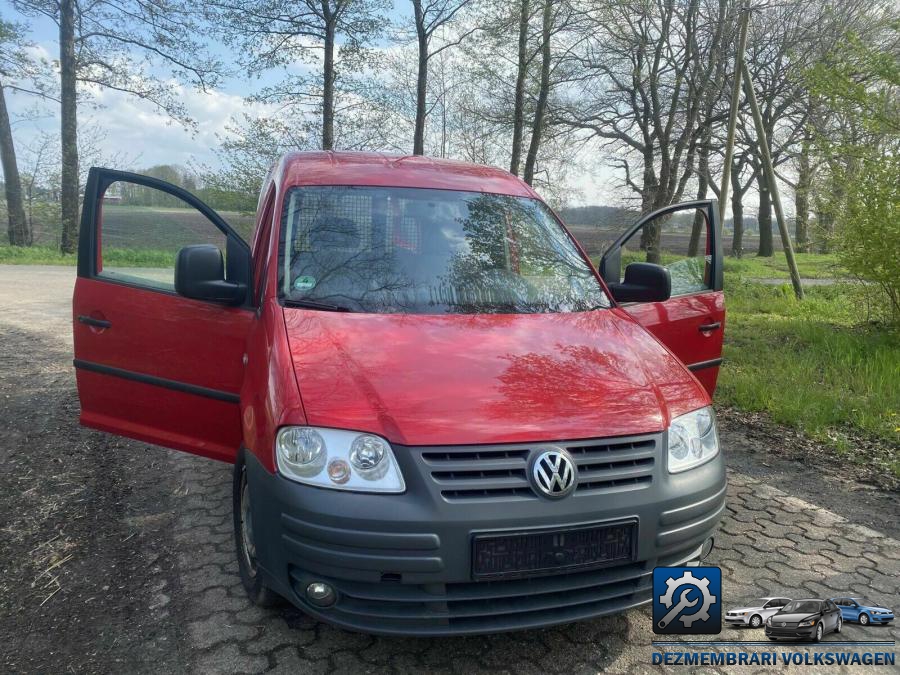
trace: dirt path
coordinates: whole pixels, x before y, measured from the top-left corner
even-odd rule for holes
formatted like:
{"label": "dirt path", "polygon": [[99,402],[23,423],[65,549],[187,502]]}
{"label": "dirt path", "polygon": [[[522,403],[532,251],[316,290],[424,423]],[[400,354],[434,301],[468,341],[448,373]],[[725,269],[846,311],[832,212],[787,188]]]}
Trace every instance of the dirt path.
{"label": "dirt path", "polygon": [[[477,638],[435,639],[392,639],[351,634],[314,622],[288,606],[263,612],[247,603],[236,573],[230,524],[230,468],[221,464],[82,429],[77,424],[78,405],[71,362],[70,300],[74,269],[0,266],[0,645],[0,672],[312,672],[643,672],[650,670],[651,632],[648,610],[545,630]],[[768,594],[821,596],[868,594],[900,609],[900,509],[895,498],[767,454],[771,438],[757,436],[752,429],[726,425],[722,430],[730,468],[729,507],[711,563],[723,567],[725,605]],[[900,639],[900,629],[893,627],[846,627],[842,639]],[[720,639],[760,639],[763,635],[725,628]]]}

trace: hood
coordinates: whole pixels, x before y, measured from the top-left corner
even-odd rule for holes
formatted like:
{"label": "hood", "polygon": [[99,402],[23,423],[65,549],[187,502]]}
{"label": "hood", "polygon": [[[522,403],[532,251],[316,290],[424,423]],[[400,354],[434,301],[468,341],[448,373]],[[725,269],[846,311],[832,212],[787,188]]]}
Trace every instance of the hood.
{"label": "hood", "polygon": [[406,445],[442,445],[573,440],[661,431],[668,425],[669,418],[708,404],[708,395],[684,366],[626,314],[617,309],[578,313],[511,315],[421,315],[340,313],[284,308],[285,326],[308,425],[367,431]]}
{"label": "hood", "polygon": [[871,605],[867,606],[860,606],[859,609],[860,609],[884,612],[892,612],[891,608],[887,608],[882,606],[874,606]]}
{"label": "hood", "polygon": [[822,615],[820,612],[813,613],[806,612],[802,613],[778,614],[773,615],[771,619],[774,624],[778,622],[797,623],[809,619],[818,618]]}
{"label": "hood", "polygon": [[727,613],[737,613],[759,611],[763,608],[760,607],[739,607],[741,608],[731,609],[727,610]]}

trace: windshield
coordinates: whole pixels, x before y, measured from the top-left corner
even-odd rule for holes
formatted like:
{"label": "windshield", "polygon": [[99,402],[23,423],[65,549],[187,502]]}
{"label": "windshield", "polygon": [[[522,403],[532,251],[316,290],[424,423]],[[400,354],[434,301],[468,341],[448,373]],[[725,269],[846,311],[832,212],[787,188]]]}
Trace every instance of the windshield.
{"label": "windshield", "polygon": [[808,600],[806,601],[795,601],[790,603],[783,608],[780,613],[788,614],[799,613],[816,613],[820,611],[820,604],[818,601]]}
{"label": "windshield", "polygon": [[856,602],[860,606],[867,607],[878,606],[864,598],[856,597],[851,599]]}
{"label": "windshield", "polygon": [[380,313],[532,313],[584,311],[611,306],[588,264],[546,206],[539,200],[483,193],[414,188],[308,186],[291,189],[286,198],[282,216],[279,268],[279,295],[288,302],[315,308]]}

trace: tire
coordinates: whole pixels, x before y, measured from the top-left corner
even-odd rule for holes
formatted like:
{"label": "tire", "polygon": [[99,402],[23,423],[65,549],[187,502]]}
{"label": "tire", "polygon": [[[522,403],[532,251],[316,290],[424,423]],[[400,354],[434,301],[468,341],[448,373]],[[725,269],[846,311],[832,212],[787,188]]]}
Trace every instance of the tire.
{"label": "tire", "polygon": [[814,642],[819,643],[822,639],[824,635],[824,628],[821,622],[817,624],[814,638]]}
{"label": "tire", "polygon": [[233,517],[236,553],[241,581],[251,601],[259,607],[269,607],[279,604],[281,600],[280,596],[264,583],[263,576],[256,563],[255,548],[250,507],[250,495],[243,449],[239,454],[234,466],[233,483]]}
{"label": "tire", "polygon": [[869,625],[870,621],[869,617],[867,614],[863,613],[859,615],[858,619],[860,624],[864,626],[865,626]]}
{"label": "tire", "polygon": [[843,621],[842,617],[838,617],[835,632],[839,634],[842,632]]}
{"label": "tire", "polygon": [[758,628],[762,625],[763,621],[761,616],[755,614],[750,618],[749,624],[751,628]]}

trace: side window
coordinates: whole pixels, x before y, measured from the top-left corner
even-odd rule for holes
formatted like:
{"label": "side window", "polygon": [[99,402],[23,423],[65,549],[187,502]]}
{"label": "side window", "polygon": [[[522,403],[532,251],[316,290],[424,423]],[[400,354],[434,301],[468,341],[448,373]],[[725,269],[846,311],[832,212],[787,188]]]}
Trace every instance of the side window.
{"label": "side window", "polygon": [[98,277],[124,282],[159,290],[174,291],[174,262],[178,250],[185,246],[199,244],[213,244],[225,254],[227,237],[199,211],[178,197],[156,188],[125,181],[117,181],[108,186],[98,206],[99,217],[97,263]]}
{"label": "side window", "polygon": [[710,272],[712,259],[710,227],[705,209],[689,207],[675,212],[659,216],[647,222],[624,243],[621,250],[621,270],[633,262],[648,262],[662,265],[668,269],[671,277],[671,293],[673,297],[706,291],[714,287]]}

